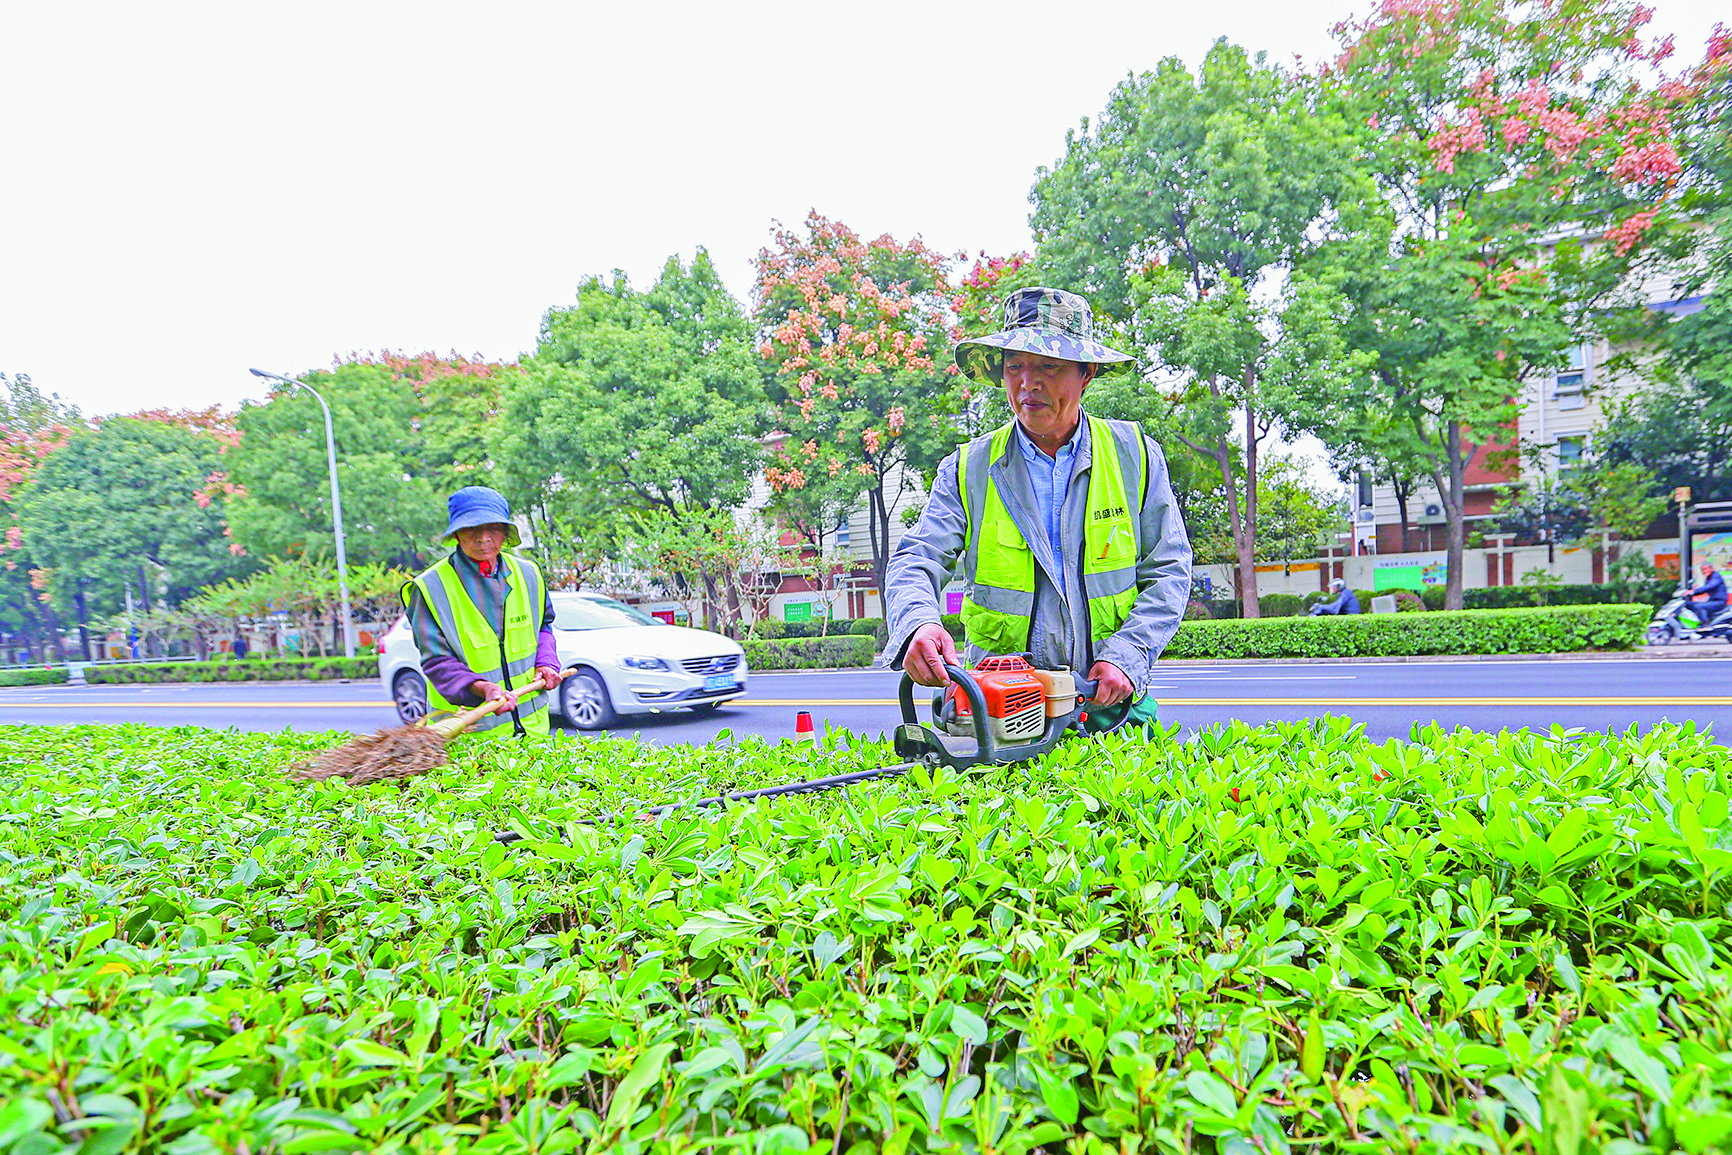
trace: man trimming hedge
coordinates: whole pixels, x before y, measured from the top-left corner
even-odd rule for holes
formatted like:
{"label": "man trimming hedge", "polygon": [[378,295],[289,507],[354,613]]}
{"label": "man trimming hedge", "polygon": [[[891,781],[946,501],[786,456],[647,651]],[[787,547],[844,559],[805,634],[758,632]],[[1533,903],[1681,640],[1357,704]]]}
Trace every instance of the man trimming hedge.
{"label": "man trimming hedge", "polygon": [[[1104,420],[1082,411],[1082,396],[1097,375],[1129,370],[1134,359],[1095,340],[1090,305],[1078,295],[1046,287],[1013,291],[1003,304],[1003,330],[958,344],[955,363],[971,377],[1002,383],[1014,419],[993,433],[973,440],[944,460],[918,524],[902,538],[887,567],[888,650],[916,682],[934,687],[948,682],[943,663],[958,664],[955,642],[941,624],[939,592],[959,558],[966,587],[962,615],[970,663],[985,654],[1032,653],[1036,667],[1079,671],[1100,684],[1096,701],[1103,707],[1129,703],[1129,722],[1154,721],[1156,707],[1145,691],[1151,665],[1178,630],[1190,590],[1192,554],[1159,446],[1134,423]],[[1108,711],[1094,711],[1096,723],[1117,721]]]}

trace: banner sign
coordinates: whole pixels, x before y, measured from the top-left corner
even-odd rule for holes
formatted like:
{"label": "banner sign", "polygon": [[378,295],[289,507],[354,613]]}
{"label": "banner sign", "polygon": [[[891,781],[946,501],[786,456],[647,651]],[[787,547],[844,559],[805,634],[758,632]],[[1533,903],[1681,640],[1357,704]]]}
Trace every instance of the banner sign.
{"label": "banner sign", "polygon": [[1373,588],[1377,591],[1392,589],[1420,590],[1426,586],[1445,584],[1447,579],[1447,557],[1431,558],[1404,558],[1380,559],[1375,563]]}

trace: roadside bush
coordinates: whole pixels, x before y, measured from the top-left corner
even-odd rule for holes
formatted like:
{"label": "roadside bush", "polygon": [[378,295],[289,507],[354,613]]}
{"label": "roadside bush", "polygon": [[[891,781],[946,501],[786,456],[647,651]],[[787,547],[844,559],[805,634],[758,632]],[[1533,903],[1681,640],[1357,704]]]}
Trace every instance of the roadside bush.
{"label": "roadside bush", "polygon": [[[1396,612],[1423,612],[1427,610],[1427,605],[1419,594],[1405,589],[1398,589],[1393,591],[1386,591],[1394,594],[1396,601]],[[1362,604],[1362,609],[1369,608]]]}
{"label": "roadside bush", "polygon": [[1602,605],[1483,611],[1436,612],[1415,616],[1371,614],[1183,623],[1164,657],[1213,660],[1233,658],[1535,653],[1633,649],[1641,640],[1650,613],[1644,606]]}
{"label": "roadside bush", "polygon": [[[1547,604],[1551,606],[1597,604],[1642,604],[1654,609],[1669,599],[1676,587],[1676,581],[1655,580],[1634,582],[1627,588],[1608,583],[1563,585],[1547,591]],[[1469,609],[1495,609],[1533,607],[1537,605],[1538,590],[1530,586],[1502,586],[1464,590],[1464,608]],[[1445,592],[1442,585],[1424,587],[1422,595],[1428,609],[1439,610],[1443,608]]]}
{"label": "roadside bush", "polygon": [[751,627],[751,632],[756,638],[775,640],[786,636],[786,623],[778,618],[772,616],[759,619]]}
{"label": "roadside bush", "polygon": [[879,617],[870,617],[853,619],[842,624],[848,627],[845,632],[858,635],[869,636],[876,636],[879,632],[887,629],[887,622],[885,618]]}
{"label": "roadside bush", "polygon": [[66,683],[71,675],[65,666],[50,668],[25,668],[9,670],[0,670],[0,687],[31,686]]}
{"label": "roadside bush", "polygon": [[1212,620],[1213,616],[1206,603],[1192,598],[1187,604],[1184,614],[1184,620]]}
{"label": "roadside bush", "polygon": [[749,666],[754,670],[768,670],[855,667],[869,667],[875,654],[873,639],[864,636],[848,634],[834,635],[826,638],[790,638],[772,641],[747,639],[741,642]]}
{"label": "roadside bush", "polygon": [[316,658],[197,662],[135,663],[90,666],[85,669],[86,682],[92,684],[185,683],[309,680],[365,679],[378,677],[378,665],[375,657],[340,658]]}
{"label": "roadside bush", "polygon": [[[782,636],[787,638],[802,639],[826,636],[825,623],[821,620],[782,622],[783,631]],[[850,633],[848,620],[835,620],[828,624],[827,636],[845,635]]]}
{"label": "roadside bush", "polygon": [[1273,593],[1258,598],[1261,617],[1290,617],[1301,613],[1305,605],[1305,597],[1301,595]]}
{"label": "roadside bush", "polygon": [[67,1151],[87,1131],[100,1151],[634,1151],[898,1149],[1060,1152],[1145,1151],[1250,1151],[1718,1151],[1732,1104],[1725,1043],[1732,975],[1725,929],[1732,753],[1693,726],[1659,725],[1644,734],[1416,732],[1412,742],[1372,742],[1344,718],[1256,727],[1235,723],[1189,736],[1069,742],[1042,762],[963,775],[924,769],[839,792],[669,813],[657,822],[582,822],[669,801],[875,767],[893,760],[885,743],[827,735],[803,745],[746,738],[699,750],[612,738],[453,745],[453,763],[396,788],[286,782],[286,763],[351,736],[83,726],[7,727],[2,735],[0,1013],[12,1027],[0,1092],[11,1151]]}

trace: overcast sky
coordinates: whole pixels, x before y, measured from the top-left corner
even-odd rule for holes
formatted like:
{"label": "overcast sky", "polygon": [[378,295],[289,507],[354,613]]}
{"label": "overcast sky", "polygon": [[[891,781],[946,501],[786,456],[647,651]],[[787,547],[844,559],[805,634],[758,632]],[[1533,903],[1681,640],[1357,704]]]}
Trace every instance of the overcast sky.
{"label": "overcast sky", "polygon": [[[1035,169],[1062,154],[1064,131],[1100,109],[1115,82],[1175,54],[1195,65],[1216,36],[1311,64],[1330,54],[1329,24],[1368,8],[1368,0],[1217,3],[1022,3],[510,3],[88,3],[15,0],[1,10],[0,371],[23,374],[93,413],[235,404],[264,394],[249,365],[294,375],[353,350],[452,350],[505,360],[533,348],[542,312],[571,301],[580,278],[618,268],[646,286],[669,255],[707,246],[734,293],[747,296],[753,257],[776,219],[796,225],[812,207],[867,234],[916,235],[944,251],[1005,253],[1029,246],[1026,197]],[[1720,2],[1658,0],[1654,30],[1678,34],[1680,58],[1697,58]]]}

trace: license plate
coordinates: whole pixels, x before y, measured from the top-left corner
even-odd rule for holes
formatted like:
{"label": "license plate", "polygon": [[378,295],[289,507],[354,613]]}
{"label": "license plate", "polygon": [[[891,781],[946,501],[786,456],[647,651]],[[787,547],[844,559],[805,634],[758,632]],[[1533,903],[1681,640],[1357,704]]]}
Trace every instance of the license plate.
{"label": "license plate", "polygon": [[706,691],[733,689],[737,685],[734,675],[730,674],[707,675],[704,685]]}

